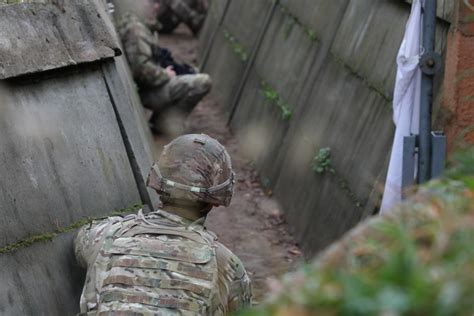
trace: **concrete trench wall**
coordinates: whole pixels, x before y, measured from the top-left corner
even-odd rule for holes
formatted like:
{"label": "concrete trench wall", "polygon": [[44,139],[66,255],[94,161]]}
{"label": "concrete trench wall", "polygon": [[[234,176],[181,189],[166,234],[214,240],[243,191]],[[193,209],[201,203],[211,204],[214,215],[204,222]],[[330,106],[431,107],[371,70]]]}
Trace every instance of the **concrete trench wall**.
{"label": "concrete trench wall", "polygon": [[[262,181],[282,205],[294,234],[309,256],[325,247],[357,223],[377,210],[381,195],[393,136],[393,128],[391,106],[396,69],[395,59],[410,11],[409,1],[393,0],[260,0],[213,0],[200,40],[203,71],[210,73],[214,83],[213,92],[231,119],[231,128],[238,134],[260,173]],[[452,16],[452,1],[438,1],[437,51],[444,52],[446,37]],[[317,173],[312,170],[313,160],[321,148],[330,147],[333,172]]]}
{"label": "concrete trench wall", "polygon": [[144,180],[152,160],[149,132],[123,57],[119,56],[120,48],[103,7],[95,0],[66,1],[63,8],[36,4],[0,7],[0,227],[0,315],[73,315],[79,311],[79,300],[84,274],[75,263],[72,241],[76,228],[87,218],[105,216],[115,211],[139,204],[156,204],[157,198],[145,189]]}

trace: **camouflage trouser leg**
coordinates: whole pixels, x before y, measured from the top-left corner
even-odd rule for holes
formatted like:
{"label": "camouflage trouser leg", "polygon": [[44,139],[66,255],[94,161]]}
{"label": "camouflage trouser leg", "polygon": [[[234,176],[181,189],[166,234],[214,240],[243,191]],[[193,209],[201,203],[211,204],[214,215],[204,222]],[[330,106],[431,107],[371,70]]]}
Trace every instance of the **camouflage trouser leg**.
{"label": "camouflage trouser leg", "polygon": [[195,34],[198,33],[205,19],[205,11],[202,6],[198,0],[168,0],[167,4],[171,9],[175,15],[189,27]]}
{"label": "camouflage trouser leg", "polygon": [[211,89],[211,78],[206,74],[197,74],[193,75],[186,75],[174,77],[165,85],[157,89],[144,91],[140,91],[142,102],[145,107],[153,111],[153,115],[150,121],[150,125],[157,130],[161,131],[165,130],[169,130],[169,121],[172,121],[176,128],[181,128],[185,118],[201,100]]}

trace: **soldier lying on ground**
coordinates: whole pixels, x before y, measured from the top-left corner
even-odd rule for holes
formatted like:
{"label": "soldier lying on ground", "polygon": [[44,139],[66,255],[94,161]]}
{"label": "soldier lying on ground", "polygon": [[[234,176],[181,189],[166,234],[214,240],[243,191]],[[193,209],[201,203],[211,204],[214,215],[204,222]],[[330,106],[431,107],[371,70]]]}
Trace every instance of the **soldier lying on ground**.
{"label": "soldier lying on ground", "polygon": [[161,4],[161,8],[158,15],[158,19],[161,25],[160,32],[165,33],[170,33],[182,22],[188,26],[195,35],[199,32],[205,20],[207,9],[207,1],[201,0],[154,0]]}
{"label": "soldier lying on ground", "polygon": [[153,165],[147,181],[148,185],[159,193],[163,203],[163,208],[145,215],[141,212],[123,217],[112,217],[87,225],[81,229],[75,241],[75,251],[78,262],[87,269],[87,276],[80,303],[81,312],[90,315],[226,315],[250,304],[251,298],[250,280],[240,260],[229,250],[218,241],[215,235],[203,226],[206,216],[213,206],[229,205],[232,195],[234,176],[229,155],[220,143],[206,135],[183,135],[166,146],[158,162]]}
{"label": "soldier lying on ground", "polygon": [[211,85],[210,77],[206,74],[186,74],[195,70],[190,67],[172,61],[176,64],[165,64],[171,60],[163,57],[163,49],[158,46],[158,33],[151,31],[156,28],[151,21],[156,22],[156,15],[160,7],[152,0],[121,0],[115,2],[118,13],[117,22],[117,29],[122,41],[124,51],[132,71],[134,79],[139,89],[139,93],[144,106],[154,112],[150,122],[150,126],[154,132],[166,132],[170,118],[181,118],[177,125],[182,124],[184,117],[189,114],[198,102],[210,91]]}

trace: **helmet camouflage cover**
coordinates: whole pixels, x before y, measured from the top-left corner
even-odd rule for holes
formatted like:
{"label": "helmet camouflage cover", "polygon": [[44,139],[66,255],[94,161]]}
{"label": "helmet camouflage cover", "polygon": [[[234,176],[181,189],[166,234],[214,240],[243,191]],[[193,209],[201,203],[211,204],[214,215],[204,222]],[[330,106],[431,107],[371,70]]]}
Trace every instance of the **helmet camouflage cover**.
{"label": "helmet camouflage cover", "polygon": [[164,149],[157,163],[153,164],[147,180],[147,185],[157,191],[161,196],[163,201],[177,200],[184,201],[192,201],[209,203],[216,206],[221,205],[228,206],[232,197],[234,181],[234,174],[232,170],[231,159],[224,146],[214,139],[204,134],[188,134],[177,138],[164,147]]}
{"label": "helmet camouflage cover", "polygon": [[0,0],[0,5],[13,4],[30,3],[38,3],[47,4],[52,2],[52,0]]}

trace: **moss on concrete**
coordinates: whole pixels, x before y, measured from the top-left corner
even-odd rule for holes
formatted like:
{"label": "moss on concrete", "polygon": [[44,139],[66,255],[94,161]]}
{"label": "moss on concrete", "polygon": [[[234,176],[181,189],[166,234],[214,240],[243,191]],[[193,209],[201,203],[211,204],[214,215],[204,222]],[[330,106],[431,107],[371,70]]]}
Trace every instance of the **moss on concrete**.
{"label": "moss on concrete", "polygon": [[[6,254],[14,252],[21,249],[29,247],[34,244],[39,243],[52,241],[56,237],[61,234],[72,232],[72,231],[92,222],[94,220],[100,219],[106,217],[87,217],[79,220],[67,226],[63,227],[59,227],[55,230],[51,232],[47,232],[40,234],[34,235],[22,240],[12,243],[0,248],[0,254]],[[126,208],[114,211],[106,216],[116,216],[133,213],[142,208],[144,205],[138,204]]]}

